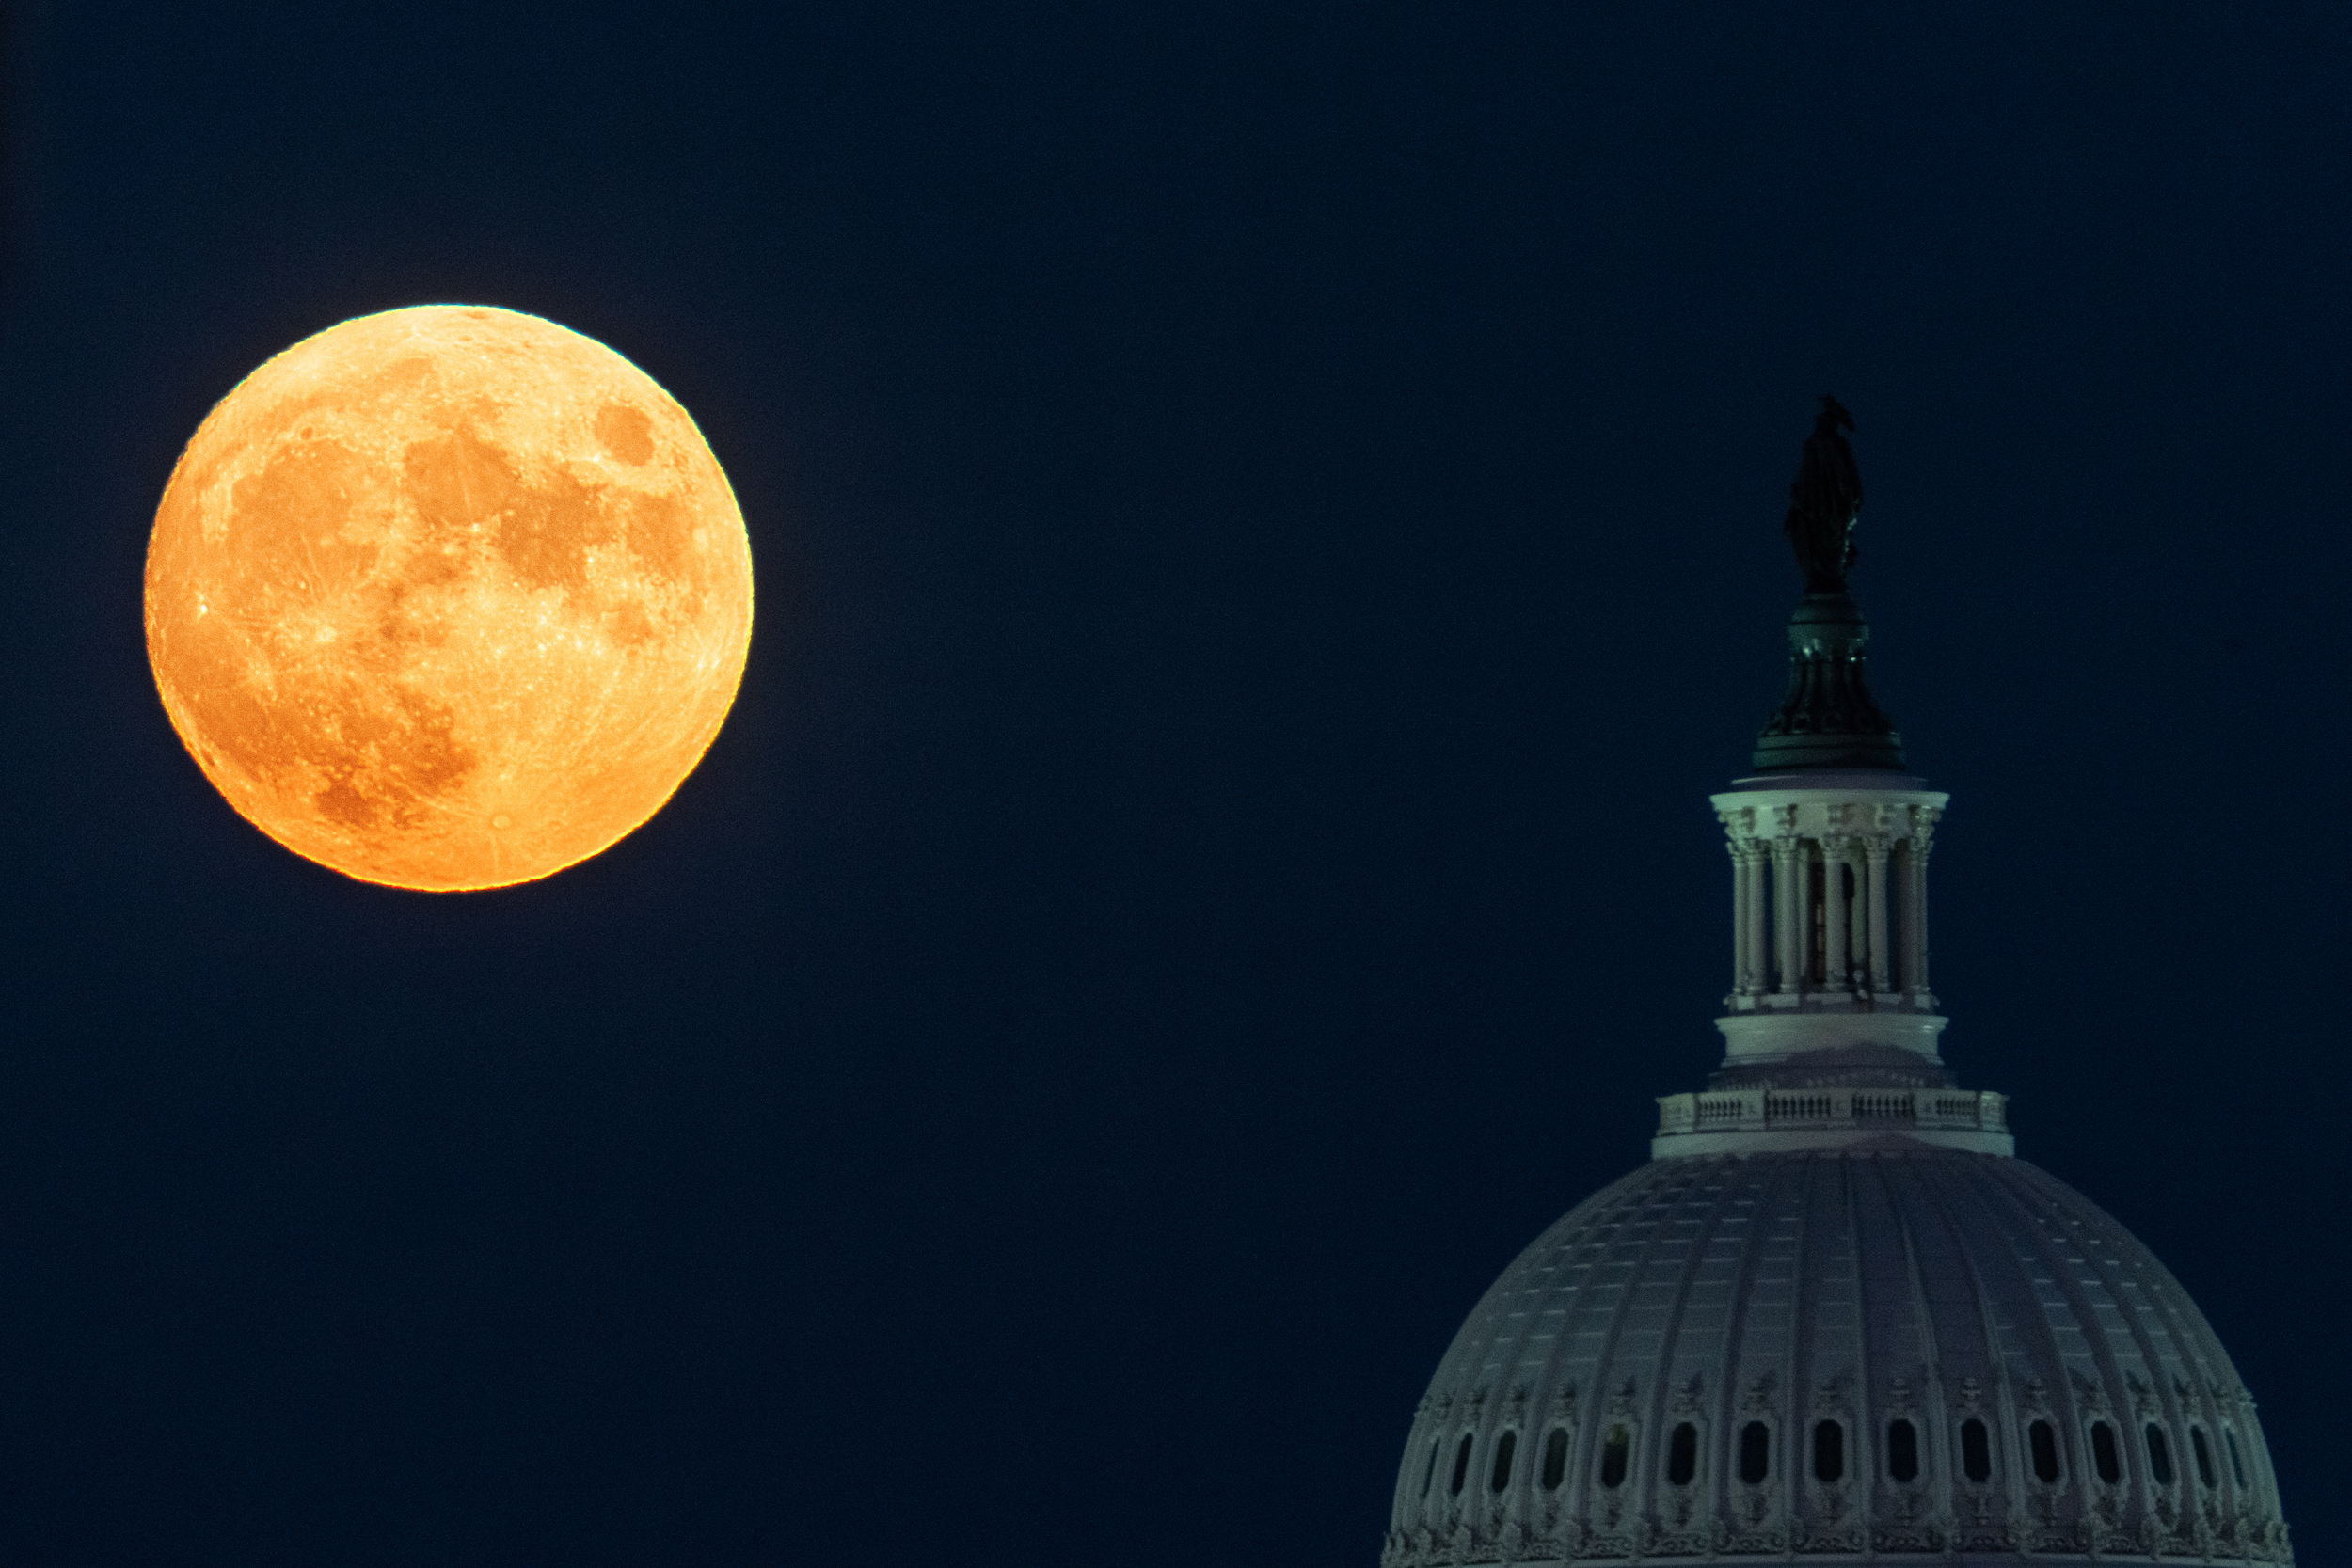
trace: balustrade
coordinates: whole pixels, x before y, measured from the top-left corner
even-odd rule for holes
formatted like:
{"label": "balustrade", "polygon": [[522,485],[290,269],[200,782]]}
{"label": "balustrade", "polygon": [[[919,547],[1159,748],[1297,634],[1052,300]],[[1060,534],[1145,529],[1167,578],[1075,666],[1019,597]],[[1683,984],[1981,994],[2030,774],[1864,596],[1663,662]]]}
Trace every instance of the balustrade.
{"label": "balustrade", "polygon": [[1969,1132],[2005,1132],[2005,1097],[1995,1092],[1873,1089],[1767,1090],[1759,1088],[1660,1096],[1659,1135],[1883,1126]]}

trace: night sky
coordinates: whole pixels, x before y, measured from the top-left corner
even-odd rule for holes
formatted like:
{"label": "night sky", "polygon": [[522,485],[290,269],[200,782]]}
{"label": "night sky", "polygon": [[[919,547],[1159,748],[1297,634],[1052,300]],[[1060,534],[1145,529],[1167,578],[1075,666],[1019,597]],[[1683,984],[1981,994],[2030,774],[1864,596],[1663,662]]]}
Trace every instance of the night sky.
{"label": "night sky", "polygon": [[[1728,865],[1706,795],[1738,773],[1784,679],[1782,624],[1801,587],[1779,522],[1818,395],[1846,402],[1867,492],[1854,590],[1875,626],[1874,685],[1949,811],[1934,862],[1935,979],[1963,1083],[2009,1092],[2021,1152],[2104,1204],[2173,1267],[2258,1397],[2303,1561],[2352,1559],[2343,1294],[2352,869],[2344,828],[2352,24],[2342,5],[607,5],[49,4],[10,20],[0,328],[7,1012],[0,1053],[0,1565],[972,1564],[1372,1568],[1410,1413],[1451,1335],[1498,1272],[1554,1217],[1646,1156],[1656,1096],[1704,1083],[1729,968]],[[272,353],[348,316],[436,300],[541,313],[629,356],[694,414],[742,500],[760,591],[749,673],[719,741],[666,810],[612,851],[537,885],[456,896],[363,886],[291,856],[233,815],[181,748],[147,673],[139,595],[149,524],[178,451],[215,401]]]}

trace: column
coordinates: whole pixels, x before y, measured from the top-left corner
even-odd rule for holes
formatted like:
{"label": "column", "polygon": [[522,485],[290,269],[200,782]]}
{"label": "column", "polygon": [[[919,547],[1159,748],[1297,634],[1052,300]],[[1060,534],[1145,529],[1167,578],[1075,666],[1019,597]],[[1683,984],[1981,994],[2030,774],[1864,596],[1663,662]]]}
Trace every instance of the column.
{"label": "column", "polygon": [[1936,813],[1931,808],[1915,807],[1904,880],[1904,987],[1915,999],[1926,1000],[1929,992],[1926,875]]}
{"label": "column", "polygon": [[1887,872],[1892,842],[1886,833],[1872,833],[1865,839],[1867,871],[1866,889],[1868,910],[1869,981],[1872,992],[1883,995],[1891,991],[1889,911],[1887,904]]}
{"label": "column", "polygon": [[1770,954],[1768,943],[1768,907],[1766,899],[1767,847],[1761,840],[1750,836],[1740,842],[1748,868],[1748,886],[1745,990],[1752,997],[1769,990]]}
{"label": "column", "polygon": [[1779,928],[1776,946],[1779,968],[1779,992],[1792,998],[1801,992],[1803,966],[1809,943],[1806,940],[1804,888],[1804,842],[1791,833],[1783,833],[1774,840],[1775,918]]}
{"label": "column", "polygon": [[1820,839],[1824,869],[1823,895],[1826,900],[1824,989],[1831,993],[1851,993],[1852,987],[1849,944],[1848,903],[1844,890],[1849,840],[1843,835],[1831,833]]}
{"label": "column", "polygon": [[1753,871],[1743,845],[1735,839],[1726,843],[1734,872],[1733,929],[1734,967],[1732,996],[1737,997],[1747,994],[1750,959],[1747,943],[1748,914]]}

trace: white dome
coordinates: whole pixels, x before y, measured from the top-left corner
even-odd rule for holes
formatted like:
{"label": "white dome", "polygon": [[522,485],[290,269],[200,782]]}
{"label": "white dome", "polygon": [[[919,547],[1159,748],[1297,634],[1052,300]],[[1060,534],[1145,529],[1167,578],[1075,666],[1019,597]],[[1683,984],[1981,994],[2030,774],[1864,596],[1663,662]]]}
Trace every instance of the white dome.
{"label": "white dome", "polygon": [[2251,1401],[2204,1319],[2166,1269],[2118,1223],[2056,1179],[2018,1159],[1936,1147],[1892,1134],[1808,1150],[1662,1157],[1582,1202],[1534,1243],[1486,1293],[1446,1354],[1416,1417],[1399,1476],[1384,1565],[1642,1558],[1661,1563],[1750,1555],[1830,1562],[1860,1552],[1936,1554],[1964,1563],[2025,1552],[2088,1560],[2091,1552],[2267,1563],[2292,1560],[2272,1473]]}
{"label": "white dome", "polygon": [[2273,1473],[2251,1401],[2205,1320],[2166,1269],[2109,1215],[2015,1154],[2003,1094],[1963,1089],[1939,1055],[1946,1018],[1930,983],[1927,869],[1949,797],[1902,770],[1901,743],[1864,679],[1867,628],[1844,587],[1860,490],[1838,404],[1823,399],[1786,527],[1806,573],[1807,594],[1790,618],[1788,694],[1757,740],[1754,772],[1711,798],[1731,861],[1730,988],[1718,1021],[1726,1054],[1704,1089],[1661,1096],[1651,1163],[1580,1204],[1527,1249],[1486,1295],[1454,1339],[1416,1414],[1398,1476],[1383,1568],[1514,1561],[1840,1562],[1917,1553],[1952,1565],[2137,1559],[2281,1564],[2293,1561]]}

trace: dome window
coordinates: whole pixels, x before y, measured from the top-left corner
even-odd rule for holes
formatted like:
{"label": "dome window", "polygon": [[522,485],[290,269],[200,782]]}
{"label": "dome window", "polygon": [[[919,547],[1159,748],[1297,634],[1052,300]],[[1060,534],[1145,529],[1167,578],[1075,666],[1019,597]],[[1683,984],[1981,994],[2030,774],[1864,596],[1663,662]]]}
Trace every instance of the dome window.
{"label": "dome window", "polygon": [[1621,1422],[1610,1427],[1604,1445],[1599,1479],[1602,1486],[1613,1489],[1622,1484],[1626,1477],[1630,1445],[1630,1433]]}
{"label": "dome window", "polygon": [[2106,1421],[2095,1421],[2090,1427],[2090,1440],[2096,1473],[2103,1482],[2113,1484],[2121,1481],[2120,1457],[2112,1427]]}
{"label": "dome window", "polygon": [[2233,1429],[2224,1427],[2224,1437],[2233,1477],[2238,1488],[2244,1490],[2249,1486],[2242,1460],[2240,1448]]}
{"label": "dome window", "polygon": [[1888,1423],[1887,1437],[1888,1472],[1891,1481],[1905,1483],[1915,1481],[1918,1472],[1917,1433],[1910,1420],[1898,1418]]}
{"label": "dome window", "polygon": [[1988,1481],[1991,1473],[1990,1443],[1987,1429],[1980,1419],[1972,1418],[1963,1423],[1961,1430],[1961,1440],[1963,1472],[1968,1481],[1979,1483]]}
{"label": "dome window", "polygon": [[1740,1449],[1740,1478],[1744,1482],[1752,1485],[1763,1483],[1769,1474],[1771,1435],[1769,1427],[1763,1421],[1751,1421],[1742,1428]]}
{"label": "dome window", "polygon": [[2054,1430],[2048,1421],[2037,1419],[2029,1427],[2028,1437],[2033,1470],[2037,1479],[2046,1484],[2054,1484],[2060,1479],[2061,1471]]}
{"label": "dome window", "polygon": [[2192,1427],[2190,1432],[2193,1451],[2201,1482],[2204,1487],[2211,1488],[2217,1485],[2208,1442],[2201,1428]]}
{"label": "dome window", "polygon": [[2172,1484],[2173,1475],[2166,1434],[2157,1424],[2151,1422],[2145,1427],[2145,1438],[2151,1476],[2156,1484],[2166,1486]]}
{"label": "dome window", "polygon": [[1466,1432],[1460,1440],[1452,1472],[1450,1494],[1458,1496],[1463,1489],[1468,1472],[1471,1452],[1473,1435]]}
{"label": "dome window", "polygon": [[1835,1482],[1842,1479],[1844,1467],[1842,1425],[1834,1420],[1823,1420],[1817,1423],[1813,1435],[1813,1465],[1816,1479],[1823,1483]]}
{"label": "dome window", "polygon": [[1516,1447],[1516,1432],[1505,1431],[1497,1440],[1490,1480],[1490,1490],[1498,1494],[1505,1490],[1510,1481]]}
{"label": "dome window", "polygon": [[1565,1478],[1568,1446],[1568,1431],[1564,1427],[1555,1427],[1549,1435],[1545,1448],[1541,1485],[1548,1491],[1557,1490]]}
{"label": "dome window", "polygon": [[1668,1464],[1668,1478],[1671,1483],[1677,1486],[1689,1484],[1695,1475],[1697,1446],[1697,1431],[1693,1424],[1688,1421],[1677,1424],[1671,1435]]}

